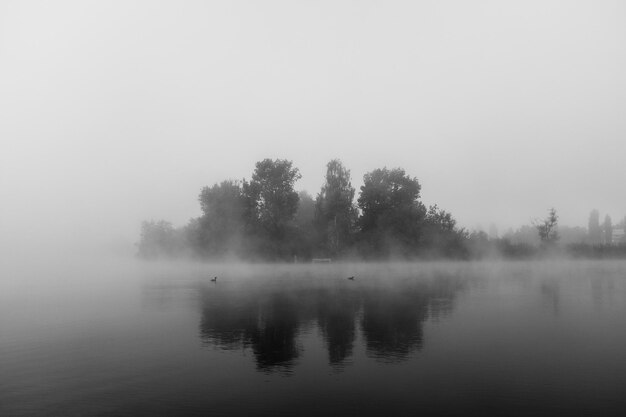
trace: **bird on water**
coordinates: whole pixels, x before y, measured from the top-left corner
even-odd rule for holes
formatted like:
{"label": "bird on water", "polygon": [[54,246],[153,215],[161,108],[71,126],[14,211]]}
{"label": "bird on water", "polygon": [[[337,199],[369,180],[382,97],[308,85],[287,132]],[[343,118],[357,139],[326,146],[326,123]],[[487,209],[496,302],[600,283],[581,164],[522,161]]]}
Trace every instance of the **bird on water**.
{"label": "bird on water", "polygon": [[217,282],[217,277],[215,277],[210,280],[212,282]]}
{"label": "bird on water", "polygon": [[346,279],[354,281],[355,276],[354,278],[354,276],[351,276]]}

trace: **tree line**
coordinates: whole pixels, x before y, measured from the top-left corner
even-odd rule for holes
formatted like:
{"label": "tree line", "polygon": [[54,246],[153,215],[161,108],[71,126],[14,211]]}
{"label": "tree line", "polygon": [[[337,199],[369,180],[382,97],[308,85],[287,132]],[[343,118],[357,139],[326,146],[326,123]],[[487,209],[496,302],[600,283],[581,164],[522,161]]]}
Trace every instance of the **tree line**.
{"label": "tree line", "polygon": [[203,258],[233,258],[251,260],[309,260],[313,258],[351,258],[364,257],[368,259],[430,257],[434,256],[465,257],[468,253],[464,243],[468,237],[466,231],[458,227],[452,215],[436,206],[426,207],[420,200],[421,185],[417,178],[409,176],[402,168],[379,168],[365,174],[358,198],[351,181],[350,171],[337,158],[327,163],[324,182],[315,198],[305,192],[296,192],[295,185],[301,174],[291,161],[280,159],[265,159],[256,163],[250,180],[227,180],[202,188],[198,198],[202,214],[180,229],[165,221],[146,221],[142,223],[139,255],[146,258],[184,256]]}
{"label": "tree line", "polygon": [[283,159],[265,159],[257,162],[249,180],[227,180],[202,188],[198,197],[202,215],[189,221],[185,226],[177,228],[167,221],[144,221],[141,226],[141,236],[138,245],[138,255],[147,258],[186,256],[201,259],[234,259],[254,261],[309,261],[314,258],[379,260],[384,259],[448,258],[475,259],[494,257],[527,258],[551,255],[569,255],[577,257],[626,257],[626,237],[615,238],[610,217],[605,217],[604,224],[600,226],[598,210],[591,211],[588,229],[559,227],[556,209],[550,208],[546,217],[500,238],[481,231],[468,231],[459,227],[452,214],[434,205],[426,207],[420,199],[421,185],[417,178],[409,176],[402,168],[379,168],[365,174],[358,195],[352,184],[350,172],[338,158],[328,162],[323,184],[315,197],[304,191],[297,192],[294,185],[302,176],[291,161]]}

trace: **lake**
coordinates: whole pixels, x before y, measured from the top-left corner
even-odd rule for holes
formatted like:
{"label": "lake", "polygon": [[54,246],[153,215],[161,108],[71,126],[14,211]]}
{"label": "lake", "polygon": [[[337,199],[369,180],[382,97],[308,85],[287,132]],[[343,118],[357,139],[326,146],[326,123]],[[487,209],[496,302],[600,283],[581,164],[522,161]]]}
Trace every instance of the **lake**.
{"label": "lake", "polygon": [[250,265],[128,262],[94,260],[78,264],[60,261],[43,269],[39,264],[4,269],[0,289],[0,416],[93,416],[394,415],[462,416],[473,415],[626,415],[626,261],[440,262],[381,264]]}

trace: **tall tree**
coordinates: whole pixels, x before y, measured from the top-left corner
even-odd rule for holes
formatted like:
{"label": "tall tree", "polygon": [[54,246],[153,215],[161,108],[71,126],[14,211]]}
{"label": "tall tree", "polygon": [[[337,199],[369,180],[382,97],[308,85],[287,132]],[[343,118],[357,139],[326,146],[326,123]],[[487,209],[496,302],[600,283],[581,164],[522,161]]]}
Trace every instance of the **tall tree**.
{"label": "tall tree", "polygon": [[339,253],[351,243],[357,217],[357,212],[354,202],[355,189],[351,185],[350,171],[344,167],[340,160],[334,159],[327,164],[327,170],[324,184],[316,199],[315,214],[315,224],[322,244],[330,254],[335,255]]}
{"label": "tall tree", "polygon": [[309,193],[305,191],[298,192],[299,200],[298,208],[295,214],[294,220],[297,227],[308,233],[312,233],[311,230],[313,226],[314,219],[315,213],[315,201]]}
{"label": "tall tree", "polygon": [[607,214],[605,217],[603,227],[603,235],[604,244],[605,244],[609,245],[613,243],[613,230],[611,217]]}
{"label": "tall tree", "polygon": [[358,205],[361,211],[359,223],[364,239],[369,242],[370,248],[374,253],[389,254],[392,248],[397,248],[405,255],[414,254],[420,240],[422,224],[426,211],[425,207],[419,200],[421,187],[417,179],[407,175],[403,169],[397,168],[391,170],[384,168],[371,171],[364,176],[364,181],[358,201]]}
{"label": "tall tree", "polygon": [[588,227],[589,243],[596,245],[600,244],[602,240],[602,232],[599,221],[600,216],[598,210],[595,209],[590,212]]}
{"label": "tall tree", "polygon": [[537,230],[540,238],[543,243],[555,243],[559,238],[557,229],[558,221],[558,216],[555,209],[551,208],[548,213],[548,216],[543,220],[534,224]]}
{"label": "tall tree", "polygon": [[242,235],[244,224],[245,202],[240,182],[232,180],[227,180],[209,187],[203,187],[199,196],[200,203],[203,214],[198,221],[200,230],[199,243],[204,251],[213,255],[222,254],[231,249],[238,249],[233,246]]}
{"label": "tall tree", "polygon": [[278,247],[284,244],[298,207],[299,198],[298,194],[294,189],[294,184],[301,176],[298,169],[293,167],[292,161],[278,159],[274,160],[266,159],[256,163],[256,167],[250,182],[244,182],[243,190],[246,200],[246,215],[248,222],[257,233],[261,233],[263,238],[277,245],[275,249],[281,251]]}

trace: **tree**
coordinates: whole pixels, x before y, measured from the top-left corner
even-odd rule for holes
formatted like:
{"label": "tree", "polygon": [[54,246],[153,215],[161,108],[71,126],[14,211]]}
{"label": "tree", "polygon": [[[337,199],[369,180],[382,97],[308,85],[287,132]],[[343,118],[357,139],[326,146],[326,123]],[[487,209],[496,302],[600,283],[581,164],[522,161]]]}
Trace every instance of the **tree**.
{"label": "tree", "polygon": [[138,256],[149,259],[165,256],[169,257],[179,254],[181,247],[179,235],[170,222],[162,220],[160,221],[143,221],[141,224],[141,230],[140,241],[138,244]]}
{"label": "tree", "polygon": [[452,217],[451,213],[447,212],[436,205],[430,206],[426,215],[426,222],[433,226],[438,230],[444,232],[450,232],[454,231],[456,224],[456,220]]}
{"label": "tree", "polygon": [[601,243],[602,239],[602,231],[599,222],[599,211],[595,209],[590,212],[588,227],[589,243],[593,245],[597,245]]}
{"label": "tree", "polygon": [[203,214],[198,221],[199,231],[198,243],[204,251],[210,254],[222,254],[231,249],[236,249],[235,244],[241,237],[245,223],[244,215],[246,207],[241,185],[238,181],[227,180],[209,187],[203,187],[199,196],[200,203]]}
{"label": "tree", "polygon": [[558,218],[555,208],[550,208],[547,216],[544,220],[534,223],[540,238],[543,243],[547,243],[551,244],[555,243],[559,238],[557,228]]}
{"label": "tree", "polygon": [[613,236],[612,238],[613,231],[611,217],[608,215],[605,216],[603,227],[604,241],[605,245],[611,245],[613,241]]}
{"label": "tree", "polygon": [[496,238],[491,240],[486,232],[478,230],[473,230],[467,237],[466,244],[470,257],[476,259],[480,259],[490,254],[495,243],[498,239]]}
{"label": "tree", "polygon": [[311,195],[305,191],[301,191],[298,193],[299,197],[299,204],[294,219],[295,226],[297,230],[296,249],[298,250],[293,254],[301,258],[310,259],[316,242],[316,231],[314,225],[315,205],[315,201]]}
{"label": "tree", "polygon": [[467,253],[465,242],[469,237],[468,233],[463,229],[456,228],[456,222],[451,213],[447,212],[436,205],[431,205],[426,213],[424,220],[421,245],[423,249],[430,251],[432,255],[437,256],[445,255],[448,256],[465,256]]}
{"label": "tree", "polygon": [[292,161],[278,159],[274,160],[266,159],[256,163],[256,167],[250,182],[243,181],[243,193],[246,201],[245,206],[245,214],[248,229],[260,239],[259,244],[264,245],[258,248],[266,252],[274,252],[274,255],[284,257],[288,238],[298,206],[299,198],[298,194],[294,189],[294,184],[301,176],[298,169],[293,167]]}
{"label": "tree", "polygon": [[420,241],[422,223],[426,210],[424,206],[419,200],[421,187],[417,179],[407,175],[403,169],[397,168],[390,170],[384,168],[371,171],[364,176],[364,181],[358,201],[358,205],[361,210],[359,223],[363,237],[370,245],[369,250],[384,255],[389,253],[393,246],[402,251],[404,255],[413,255]]}
{"label": "tree", "polygon": [[315,201],[309,193],[305,191],[298,192],[299,200],[298,208],[295,214],[294,221],[297,227],[308,233],[312,230],[315,213]]}
{"label": "tree", "polygon": [[350,178],[350,171],[344,167],[340,160],[334,159],[327,164],[327,170],[324,184],[316,199],[315,208],[315,223],[322,246],[326,248],[330,254],[336,255],[351,242],[357,217],[357,213],[354,201],[355,190],[352,186]]}

